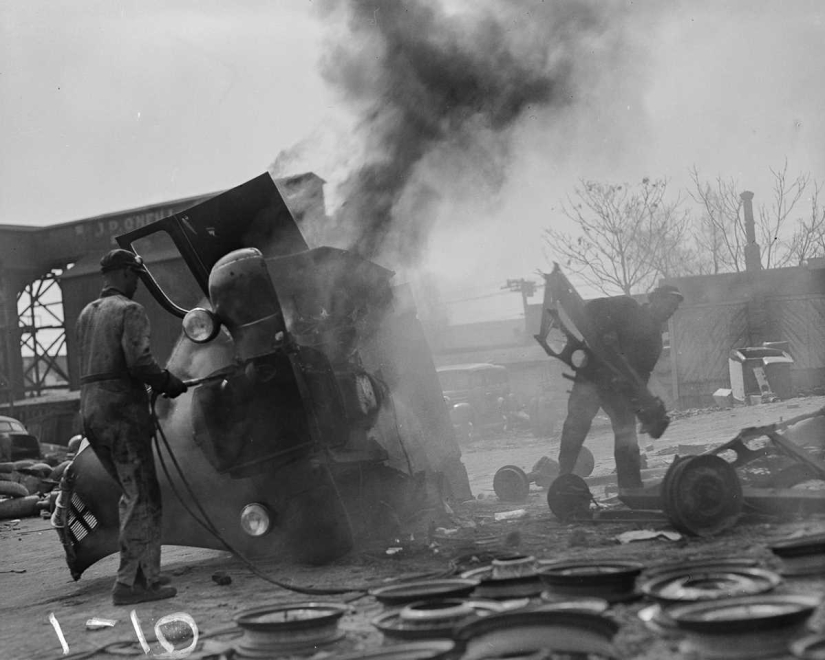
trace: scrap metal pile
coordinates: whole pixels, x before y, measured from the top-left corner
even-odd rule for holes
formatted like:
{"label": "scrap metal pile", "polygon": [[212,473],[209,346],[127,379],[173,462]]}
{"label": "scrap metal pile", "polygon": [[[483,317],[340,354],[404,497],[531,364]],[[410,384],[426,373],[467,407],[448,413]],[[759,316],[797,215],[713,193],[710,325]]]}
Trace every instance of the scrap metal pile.
{"label": "scrap metal pile", "polygon": [[[242,657],[300,657],[322,649],[327,660],[374,660],[431,659],[454,660],[618,659],[628,657],[627,639],[639,640],[641,630],[648,648],[655,642],[655,657],[737,660],[760,658],[821,658],[825,643],[821,620],[823,594],[810,583],[825,576],[825,530],[750,545],[749,555],[708,553],[704,557],[652,563],[614,558],[588,559],[508,552],[502,539],[491,545],[480,529],[473,529],[472,551],[456,541],[457,555],[448,571],[436,578],[393,582],[367,592],[383,609],[368,620],[381,635],[383,645],[365,646],[347,622],[364,614],[335,602],[300,601],[244,611],[234,619],[240,630],[224,647]],[[744,510],[770,499],[766,491],[778,492],[783,510],[812,511],[810,501],[823,502],[821,491],[803,489],[806,482],[823,480],[818,467],[824,439],[825,409],[776,424],[742,431],[731,441],[698,455],[675,458],[662,482],[636,496],[646,498],[659,491],[656,502],[673,524],[687,534],[708,537],[729,529]],[[507,465],[499,471],[498,492],[522,496],[531,483],[548,488],[548,501],[552,502],[558,466],[545,457],[528,473]],[[762,487],[737,487],[736,471],[750,466],[745,483],[761,482]],[[772,487],[779,480],[793,496]],[[578,466],[590,473],[593,458]],[[768,438],[757,447],[748,446],[760,438]],[[742,494],[731,500],[730,489]],[[583,476],[567,475],[585,484]],[[591,520],[593,511],[577,520]],[[586,505],[593,504],[589,490]],[[374,613],[375,603],[365,607]]]}
{"label": "scrap metal pile", "polygon": [[[619,491],[618,500],[637,513],[660,511],[679,532],[695,536],[712,536],[734,526],[745,513],[810,515],[825,513],[825,408],[778,423],[742,429],[732,440],[698,454],[676,455],[661,478],[647,478],[643,489]],[[594,498],[590,486],[616,480],[614,476],[589,478],[593,463],[592,455],[585,447],[574,474],[558,477],[558,463],[543,456],[529,473],[514,465],[502,466],[493,477],[493,489],[502,502],[521,502],[527,499],[531,483],[547,489],[547,503],[554,515],[562,521],[622,518],[622,510],[600,503]],[[630,511],[625,519],[640,519]]]}
{"label": "scrap metal pile", "polygon": [[418,659],[482,660],[552,658],[582,658],[604,660],[623,657],[620,640],[624,628],[630,625],[644,629],[666,649],[694,658],[741,659],[784,657],[810,658],[809,650],[825,646],[825,635],[814,635],[806,626],[822,602],[822,596],[795,588],[796,580],[820,573],[825,567],[825,535],[818,534],[768,546],[780,568],[774,571],[754,559],[715,557],[649,566],[634,561],[545,559],[529,555],[500,554],[486,565],[436,579],[401,581],[371,590],[367,595],[383,608],[370,622],[380,634],[384,645],[367,648],[347,624],[358,610],[334,601],[296,601],[247,609],[234,618],[237,628],[220,649],[240,657],[299,657],[322,650],[328,660],[380,659],[385,660]]}
{"label": "scrap metal pile", "polygon": [[[649,485],[640,492],[618,494],[621,500],[633,509],[662,509],[676,529],[699,536],[710,536],[734,525],[745,511],[773,514],[806,514],[825,513],[825,491],[820,487],[825,480],[824,443],[825,413],[824,409],[783,422],[744,429],[731,440],[702,454],[675,458],[661,482]],[[813,488],[803,488],[809,481]]]}

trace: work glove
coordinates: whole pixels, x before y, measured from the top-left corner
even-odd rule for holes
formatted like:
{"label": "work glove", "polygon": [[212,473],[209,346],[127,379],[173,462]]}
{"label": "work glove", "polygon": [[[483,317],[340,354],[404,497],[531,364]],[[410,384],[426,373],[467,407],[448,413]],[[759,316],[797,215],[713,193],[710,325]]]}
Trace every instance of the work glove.
{"label": "work glove", "polygon": [[166,371],[167,378],[164,386],[161,391],[166,396],[170,398],[175,398],[186,391],[187,391],[187,386],[182,380],[170,372]]}

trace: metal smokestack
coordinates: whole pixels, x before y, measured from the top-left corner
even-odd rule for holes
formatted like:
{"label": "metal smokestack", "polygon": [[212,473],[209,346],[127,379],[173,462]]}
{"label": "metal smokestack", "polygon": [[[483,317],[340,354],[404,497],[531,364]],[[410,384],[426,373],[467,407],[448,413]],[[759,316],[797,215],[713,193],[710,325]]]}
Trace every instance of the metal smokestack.
{"label": "metal smokestack", "polygon": [[760,248],[756,241],[755,223],[753,212],[752,199],[755,194],[749,191],[744,191],[739,195],[743,202],[743,206],[746,236],[746,244],[744,249],[745,265],[746,271],[756,271],[761,270],[761,263]]}
{"label": "metal smokestack", "polygon": [[[751,275],[748,279],[751,292],[746,308],[749,336],[751,346],[759,346],[766,338],[766,332],[767,320],[764,294],[757,284],[755,276]],[[743,207],[746,236],[746,244],[744,248],[745,268],[747,273],[755,273],[762,269],[761,265],[760,248],[756,241],[755,223],[754,219],[752,201],[754,194],[749,191],[744,191],[739,195],[743,202]]]}

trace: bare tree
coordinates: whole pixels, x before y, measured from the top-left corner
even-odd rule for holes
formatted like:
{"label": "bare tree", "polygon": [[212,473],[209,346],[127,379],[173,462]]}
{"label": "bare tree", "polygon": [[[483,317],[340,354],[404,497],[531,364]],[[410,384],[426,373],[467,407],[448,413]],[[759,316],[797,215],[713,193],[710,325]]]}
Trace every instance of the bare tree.
{"label": "bare tree", "polygon": [[695,241],[691,235],[692,220],[689,211],[679,208],[678,205],[670,204],[661,210],[661,214],[653,228],[653,235],[647,238],[646,246],[649,260],[653,268],[654,278],[666,278],[705,273],[704,264],[700,258]]}
{"label": "bare tree", "polygon": [[617,289],[628,295],[634,290],[650,288],[657,276],[684,274],[676,254],[670,252],[680,245],[686,258],[683,244],[688,226],[688,215],[680,210],[681,199],[666,202],[667,181],[644,179],[635,187],[582,180],[562,208],[562,213],[576,223],[578,231],[572,234],[549,226],[544,233],[548,256],[565,264],[567,268],[595,288],[607,294],[615,293]]}
{"label": "bare tree", "polygon": [[[781,169],[770,169],[773,179],[772,195],[767,203],[758,205],[757,240],[761,249],[761,262],[764,268],[775,268],[802,264],[806,259],[823,252],[824,213],[818,199],[820,188],[808,173],[792,179],[788,177],[787,159]],[[742,188],[735,180],[718,177],[712,182],[702,180],[696,167],[690,171],[694,189],[689,194],[702,208],[702,215],[695,224],[694,235],[696,243],[708,265],[706,272],[742,271],[745,267],[744,249],[746,242],[746,231],[740,195]],[[795,217],[795,209],[812,186],[811,213],[809,220]]]}
{"label": "bare tree", "polygon": [[698,170],[695,166],[690,172],[695,190],[688,193],[702,208],[703,214],[695,224],[694,231],[694,239],[704,258],[709,264],[707,271],[713,274],[733,270],[738,272],[744,268],[744,250],[746,233],[741,211],[742,201],[739,195],[739,185],[732,179],[727,180],[717,177],[713,183],[701,181]]}
{"label": "bare tree", "polygon": [[814,180],[812,184],[813,190],[810,197],[810,215],[807,220],[803,218],[798,221],[798,225],[791,239],[788,251],[791,256],[791,264],[799,266],[803,265],[807,259],[815,257],[825,256],[825,208],[819,203],[819,195],[822,189],[820,184]]}
{"label": "bare tree", "polygon": [[786,266],[794,259],[790,240],[785,238],[788,232],[788,220],[795,207],[805,192],[810,182],[810,174],[797,176],[793,181],[789,181],[787,176],[788,164],[786,159],[782,170],[770,170],[773,177],[773,197],[767,205],[759,205],[759,241],[761,245],[762,264],[764,268],[776,268]]}
{"label": "bare tree", "polygon": [[[609,295],[619,290],[626,294],[649,288],[657,278],[744,270],[747,239],[740,185],[733,179],[703,180],[695,166],[690,172],[693,185],[689,195],[703,209],[700,217],[693,217],[682,206],[682,199],[666,200],[667,181],[645,179],[633,186],[581,180],[562,207],[562,213],[576,224],[576,231],[566,232],[551,226],[544,230],[547,256],[560,262],[589,285]],[[807,174],[790,179],[787,160],[781,169],[770,169],[774,183],[770,201],[759,206],[756,230],[763,267],[772,268],[802,264],[811,257],[825,255],[825,206],[819,203],[820,186]],[[807,219],[794,216],[807,191],[810,195],[810,215]]]}

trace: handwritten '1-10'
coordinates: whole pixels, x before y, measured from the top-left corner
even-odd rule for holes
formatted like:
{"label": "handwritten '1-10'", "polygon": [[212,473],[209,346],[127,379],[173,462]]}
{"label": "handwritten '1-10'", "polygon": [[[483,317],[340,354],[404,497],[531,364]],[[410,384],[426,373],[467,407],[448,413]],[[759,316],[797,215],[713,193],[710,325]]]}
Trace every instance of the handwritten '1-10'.
{"label": "handwritten '1-10'", "polygon": [[[185,658],[195,650],[198,640],[198,628],[193,618],[185,612],[177,612],[164,616],[157,620],[154,626],[154,630],[157,640],[166,652],[158,655],[153,653],[154,657],[171,659]],[[176,622],[187,624],[192,631],[193,638],[189,646],[183,649],[175,649],[174,645],[165,638],[161,626]],[[149,654],[151,649],[140,626],[136,611],[132,609],[130,616],[138,640],[145,654]],[[67,655],[70,651],[61,627],[54,613],[49,613],[49,620],[54,628],[63,649],[63,654]]]}

